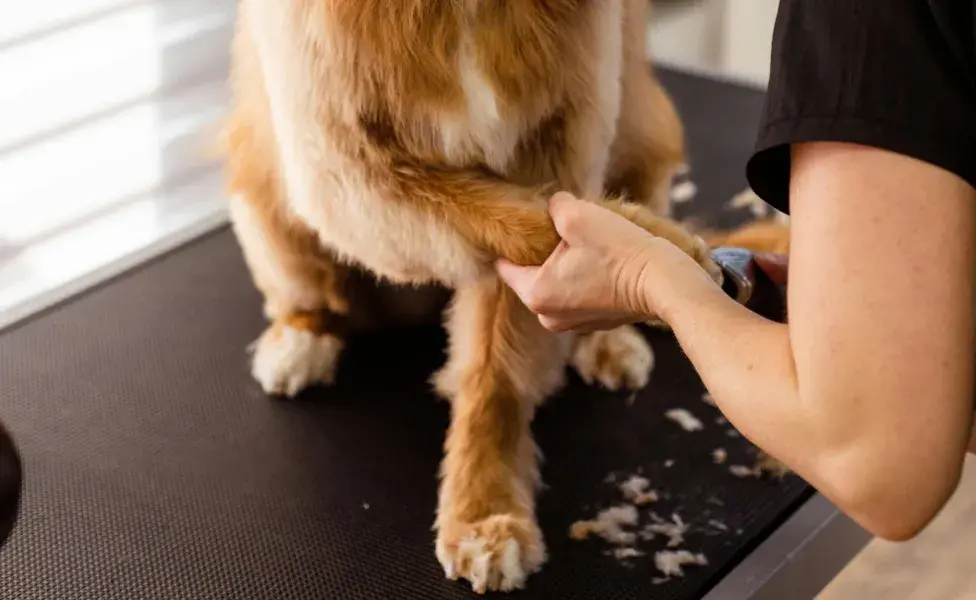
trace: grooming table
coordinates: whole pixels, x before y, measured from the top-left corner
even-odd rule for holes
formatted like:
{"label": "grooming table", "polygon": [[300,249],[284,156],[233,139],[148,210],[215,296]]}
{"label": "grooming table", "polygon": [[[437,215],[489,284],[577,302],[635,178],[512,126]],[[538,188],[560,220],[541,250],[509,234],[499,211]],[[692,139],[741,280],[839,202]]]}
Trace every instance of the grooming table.
{"label": "grooming table", "polygon": [[[309,391],[294,401],[267,399],[249,375],[246,348],[263,329],[260,304],[230,230],[224,226],[0,333],[0,414],[20,447],[26,480],[19,523],[0,553],[0,598],[7,600],[187,600],[454,599],[475,597],[467,583],[446,581],[433,553],[436,476],[449,407],[432,394],[426,379],[444,360],[445,334],[437,327],[394,330],[351,340],[334,387]],[[702,401],[703,386],[669,333],[648,331],[658,361],[649,386],[632,398],[585,386],[573,374],[569,386],[539,411],[534,428],[545,457],[538,510],[549,550],[548,564],[512,597],[562,600],[812,598],[867,541],[867,535],[795,476],[780,481],[732,476],[728,465],[753,463],[753,448],[718,420],[718,410]],[[724,202],[745,187],[743,172],[761,109],[761,91],[668,70],[661,75],[685,119],[697,199],[677,207],[678,215],[700,215],[707,224],[731,225],[748,213],[723,209]],[[610,474],[619,480],[640,471],[663,498],[647,507],[666,519],[676,512],[691,527],[681,548],[707,555],[708,566],[685,568],[685,576],[655,584],[654,552],[664,548],[665,536],[639,544],[648,555],[624,561],[606,553],[612,548],[602,540],[572,541],[568,536],[569,525],[621,500]],[[687,432],[663,416],[666,409],[684,407],[705,423],[703,431]],[[712,451],[720,446],[729,452],[727,464],[713,464]],[[720,521],[729,531],[716,531],[708,521]]]}

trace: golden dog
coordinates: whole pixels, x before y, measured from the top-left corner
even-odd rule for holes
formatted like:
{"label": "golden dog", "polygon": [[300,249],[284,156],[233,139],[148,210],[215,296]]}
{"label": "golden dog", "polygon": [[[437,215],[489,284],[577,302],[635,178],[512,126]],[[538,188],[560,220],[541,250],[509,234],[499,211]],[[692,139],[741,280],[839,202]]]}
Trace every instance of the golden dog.
{"label": "golden dog", "polygon": [[529,429],[535,408],[561,385],[569,363],[586,379],[612,388],[645,385],[653,362],[649,346],[632,326],[585,336],[549,333],[494,274],[493,264],[500,256],[520,264],[541,264],[560,242],[546,209],[546,199],[559,188],[604,205],[677,245],[718,278],[705,242],[668,218],[668,191],[673,172],[685,161],[682,126],[673,105],[645,63],[645,0],[242,0],[232,57],[233,107],[223,135],[234,228],[272,324],[254,345],[253,374],[268,393],[293,395],[308,386],[332,381],[344,334],[335,324],[377,304],[350,299],[348,288],[352,264],[394,284],[438,284],[455,293],[447,319],[451,354],[433,384],[452,404],[452,422],[446,438],[436,522],[436,555],[449,578],[466,578],[477,591],[515,589],[543,564],[546,550],[533,512],[538,481],[537,450]]}

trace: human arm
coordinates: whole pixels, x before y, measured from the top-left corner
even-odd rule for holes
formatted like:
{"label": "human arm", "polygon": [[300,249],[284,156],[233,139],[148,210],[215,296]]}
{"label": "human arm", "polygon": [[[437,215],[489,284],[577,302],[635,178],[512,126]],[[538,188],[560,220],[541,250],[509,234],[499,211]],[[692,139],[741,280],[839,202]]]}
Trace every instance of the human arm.
{"label": "human arm", "polygon": [[[757,253],[754,257],[754,261],[770,280],[777,285],[786,285],[788,280],[788,255],[776,253]],[[976,422],[972,425],[968,449],[969,454],[976,454]]]}
{"label": "human arm", "polygon": [[732,303],[716,290],[668,285],[653,289],[656,278],[681,279],[676,272],[657,272],[644,280],[650,295],[667,294],[654,300],[726,416],[749,439],[790,466],[871,532],[891,540],[911,537],[935,515],[955,488],[972,421],[972,260],[976,193],[958,177],[920,161],[880,150],[845,144],[798,144],[794,151],[790,192],[792,212],[788,302],[789,326],[771,323]]}
{"label": "human arm", "polygon": [[[502,275],[553,329],[605,327],[657,313],[666,319],[730,420],[763,449],[783,460],[872,532],[890,539],[905,539],[920,530],[939,509],[955,486],[972,417],[972,254],[976,132],[971,70],[951,29],[967,21],[950,18],[957,5],[892,0],[881,13],[869,0],[783,0],[780,4],[767,106],[757,154],[749,164],[750,183],[761,197],[793,217],[791,259],[788,307],[790,326],[768,322],[731,301],[667,244],[650,238],[613,260],[610,243],[595,231],[609,220],[585,206],[573,209],[593,217],[593,228],[579,227],[541,269],[525,271],[502,265]],[[643,280],[642,293],[583,293],[609,277],[608,290],[628,289],[627,279]],[[566,276],[558,266],[567,258],[585,259],[587,246],[596,245],[590,272],[578,265]],[[554,218],[558,230],[566,204],[556,203]],[[624,303],[606,309],[607,297]]]}
{"label": "human arm", "polygon": [[583,202],[553,198],[553,219],[565,242],[539,270],[501,264],[501,275],[552,330],[604,328],[657,315],[667,321],[719,406],[735,427],[764,450],[787,464],[866,528],[885,539],[905,539],[915,534],[935,515],[955,488],[968,439],[972,417],[973,296],[972,285],[976,192],[958,177],[931,165],[901,155],[854,145],[817,143],[795,147],[791,188],[793,210],[788,301],[789,325],[770,322],[732,301],[687,257],[665,241],[648,236],[619,219]]}
{"label": "human arm", "polygon": [[[971,404],[948,426],[943,411],[960,411],[951,386],[961,384],[951,376],[963,361],[965,373],[972,373],[972,353],[970,349],[941,364],[924,355],[924,361],[898,373],[894,367],[908,348],[916,355],[924,343],[933,343],[914,330],[927,330],[927,336],[954,322],[956,335],[972,335],[972,323],[953,320],[948,309],[972,311],[971,299],[963,307],[948,303],[946,312],[916,303],[907,321],[885,326],[884,312],[896,296],[891,271],[921,289],[907,288],[918,303],[937,298],[938,289],[927,278],[937,276],[924,270],[955,268],[955,283],[969,290],[973,278],[973,267],[959,268],[958,261],[972,259],[955,245],[972,243],[972,187],[976,185],[976,120],[972,108],[976,81],[971,44],[971,14],[966,18],[966,3],[891,0],[883,12],[868,0],[782,0],[773,41],[773,57],[765,112],[755,155],[747,172],[756,193],[782,211],[792,212],[788,315],[798,389],[802,400],[813,381],[824,388],[813,396],[848,389],[838,372],[806,366],[815,357],[830,363],[832,337],[828,319],[838,319],[852,328],[844,331],[854,337],[862,318],[870,321],[882,353],[865,356],[857,352],[858,344],[841,346],[864,372],[851,390],[865,395],[873,375],[899,398],[915,394],[918,408],[913,414],[928,427],[953,435],[931,448],[916,445],[916,453],[927,454],[899,466],[895,454],[873,464],[880,470],[886,463],[900,468],[890,473],[903,481],[876,481],[881,475],[867,471],[849,473],[843,486],[842,473],[834,497],[848,498],[840,505],[871,530],[887,537],[901,538],[915,532],[951,492],[959,459],[944,462],[960,432],[966,432],[972,418]],[[906,434],[879,424],[898,425],[898,407],[909,403],[891,401],[891,413],[863,427],[879,436]],[[832,316],[846,288],[859,305]],[[876,280],[873,298],[842,282],[857,276],[862,287]],[[875,254],[873,261],[888,266],[885,278],[867,260],[871,255],[857,250],[862,244]],[[904,383],[932,378],[931,385],[912,390]],[[866,403],[844,408],[853,421]],[[868,491],[886,489],[889,496],[876,500]],[[895,226],[893,219],[909,217],[899,225],[901,231],[883,229]],[[971,402],[971,385],[960,393]],[[802,338],[822,340],[813,346]],[[876,374],[894,372],[889,380]],[[948,231],[952,218],[958,230]]]}

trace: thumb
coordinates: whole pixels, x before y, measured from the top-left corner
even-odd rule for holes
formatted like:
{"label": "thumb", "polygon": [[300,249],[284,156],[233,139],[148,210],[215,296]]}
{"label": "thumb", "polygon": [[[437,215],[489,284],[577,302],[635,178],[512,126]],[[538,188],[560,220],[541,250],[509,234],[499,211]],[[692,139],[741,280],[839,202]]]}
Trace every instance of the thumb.
{"label": "thumb", "polygon": [[554,225],[560,237],[570,245],[584,242],[587,231],[586,225],[592,215],[589,211],[592,207],[590,203],[580,199],[567,192],[558,192],[549,199],[548,209]]}
{"label": "thumb", "polygon": [[496,270],[501,280],[507,284],[524,302],[527,297],[530,290],[534,284],[540,267],[532,266],[519,266],[505,259],[499,259],[496,264]]}

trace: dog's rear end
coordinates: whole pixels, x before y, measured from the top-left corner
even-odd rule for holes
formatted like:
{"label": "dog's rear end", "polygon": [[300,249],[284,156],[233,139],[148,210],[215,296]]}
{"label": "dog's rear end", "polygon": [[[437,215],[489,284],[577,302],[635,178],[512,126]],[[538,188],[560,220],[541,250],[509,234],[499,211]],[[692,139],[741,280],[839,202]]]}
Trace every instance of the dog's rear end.
{"label": "dog's rear end", "polygon": [[[225,132],[234,228],[272,324],[256,343],[252,371],[267,392],[293,394],[310,385],[330,382],[343,341],[337,323],[360,321],[365,302],[350,299],[351,263],[394,283],[436,283],[456,290],[447,322],[451,345],[448,363],[434,379],[437,390],[452,401],[453,418],[446,442],[437,519],[437,556],[449,576],[467,578],[477,591],[516,589],[544,562],[545,550],[534,512],[537,479],[536,449],[529,428],[535,407],[560,386],[568,360],[588,379],[614,386],[643,386],[651,368],[650,348],[632,327],[579,338],[551,334],[493,274],[492,263],[500,256],[521,264],[541,264],[559,242],[544,205],[549,192],[560,188],[605,205],[679,246],[715,274],[703,241],[666,218],[668,183],[685,156],[678,114],[644,63],[645,0],[563,0],[501,3],[478,0],[242,0],[233,58],[234,109]],[[605,200],[606,190],[622,193],[652,210]]]}

